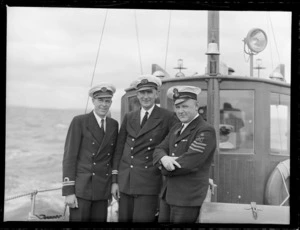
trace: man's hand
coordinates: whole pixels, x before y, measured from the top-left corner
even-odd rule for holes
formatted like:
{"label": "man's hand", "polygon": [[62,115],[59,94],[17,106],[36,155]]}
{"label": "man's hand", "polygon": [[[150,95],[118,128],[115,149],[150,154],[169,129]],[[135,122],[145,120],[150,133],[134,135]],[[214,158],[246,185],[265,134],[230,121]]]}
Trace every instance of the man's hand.
{"label": "man's hand", "polygon": [[179,157],[164,156],[164,158],[163,156],[160,160],[162,164],[165,168],[167,171],[171,171],[175,170],[175,166],[178,166],[176,167],[181,168],[180,164],[175,160]]}
{"label": "man's hand", "polygon": [[78,208],[78,202],[76,197],[75,194],[71,194],[73,195],[69,195],[65,197],[65,204],[66,204],[71,208]]}
{"label": "man's hand", "polygon": [[114,198],[114,199],[118,201],[120,197],[119,187],[117,183],[113,183],[111,187],[111,193]]}

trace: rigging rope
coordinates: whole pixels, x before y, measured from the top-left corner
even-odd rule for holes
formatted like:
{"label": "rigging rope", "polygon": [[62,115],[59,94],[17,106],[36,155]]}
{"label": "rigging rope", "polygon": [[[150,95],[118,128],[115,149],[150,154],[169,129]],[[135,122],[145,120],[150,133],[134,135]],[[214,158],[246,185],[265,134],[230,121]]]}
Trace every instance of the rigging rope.
{"label": "rigging rope", "polygon": [[166,70],[167,57],[168,51],[169,37],[170,31],[171,17],[172,11],[170,11],[169,18],[168,34],[167,38],[166,53],[165,58],[165,62],[164,69]]}
{"label": "rigging rope", "polygon": [[50,191],[59,190],[62,188],[60,187],[58,188],[49,189],[41,190],[36,190],[32,192],[19,195],[13,196],[14,197],[10,197],[6,199],[4,200],[7,201],[15,199],[22,197],[27,196],[34,194],[37,194],[39,192],[45,192]]}
{"label": "rigging rope", "polygon": [[[103,25],[101,34],[99,43],[97,52],[96,59],[93,72],[92,78],[90,86],[91,87],[93,83],[95,72],[97,64],[99,53],[102,41],[104,30],[106,23],[107,16],[108,12],[108,8],[106,11],[105,18]],[[88,105],[89,100],[89,96],[88,95],[85,109],[85,113],[86,113]]]}
{"label": "rigging rope", "polygon": [[140,62],[141,74],[143,74],[142,63],[141,57],[140,46],[139,39],[138,28],[137,23],[136,10],[134,10],[135,20],[136,35],[137,36],[138,50],[139,58]]}
{"label": "rigging rope", "polygon": [[[272,48],[270,48],[271,60],[272,72],[274,68],[273,62],[273,59]],[[270,16],[266,11],[266,14],[269,20],[267,21],[270,21]],[[269,31],[269,25],[268,27],[268,33]],[[270,47],[271,45],[271,39],[270,41]]]}
{"label": "rigging rope", "polygon": [[280,56],[278,50],[276,39],[274,32],[274,31],[271,18],[270,17],[270,12],[269,15],[269,19],[271,27],[274,40],[277,53],[279,61],[280,64],[281,60],[280,62]]}

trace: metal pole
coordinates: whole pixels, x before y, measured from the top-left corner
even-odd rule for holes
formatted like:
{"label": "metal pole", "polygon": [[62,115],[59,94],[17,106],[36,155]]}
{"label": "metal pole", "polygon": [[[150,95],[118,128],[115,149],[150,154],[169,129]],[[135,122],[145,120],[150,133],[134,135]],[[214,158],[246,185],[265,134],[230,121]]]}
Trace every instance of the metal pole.
{"label": "metal pole", "polygon": [[[207,41],[207,45],[214,40],[214,42],[218,44],[219,50],[220,50],[219,31],[219,11],[208,11],[208,22]],[[210,68],[211,59],[210,55],[207,55],[207,71],[209,74]],[[216,62],[217,72],[218,74],[219,62],[219,57],[220,56],[216,55],[215,60]]]}
{"label": "metal pole", "polygon": [[253,54],[252,53],[248,54],[250,55],[250,77],[253,77]]}

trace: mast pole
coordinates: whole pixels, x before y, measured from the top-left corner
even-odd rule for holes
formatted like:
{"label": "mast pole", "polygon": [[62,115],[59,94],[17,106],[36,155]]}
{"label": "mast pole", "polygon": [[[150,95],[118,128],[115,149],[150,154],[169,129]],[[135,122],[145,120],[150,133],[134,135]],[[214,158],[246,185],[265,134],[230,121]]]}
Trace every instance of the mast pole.
{"label": "mast pole", "polygon": [[[207,121],[212,125],[213,125],[216,131],[217,145],[215,152],[214,158],[211,169],[211,177],[215,184],[219,185],[219,146],[218,148],[219,140],[219,133],[220,111],[220,100],[219,81],[215,77],[210,76],[208,80],[207,97]],[[219,34],[219,11],[208,11],[208,21],[207,44],[207,48],[209,43],[213,42],[218,44],[218,47],[220,47]],[[216,67],[216,74],[219,75],[219,55],[215,55],[214,59]],[[207,73],[210,73],[210,63],[212,63],[211,56],[213,55],[207,55]],[[213,196],[211,197],[211,201],[216,202],[218,197],[218,189],[216,188]]]}

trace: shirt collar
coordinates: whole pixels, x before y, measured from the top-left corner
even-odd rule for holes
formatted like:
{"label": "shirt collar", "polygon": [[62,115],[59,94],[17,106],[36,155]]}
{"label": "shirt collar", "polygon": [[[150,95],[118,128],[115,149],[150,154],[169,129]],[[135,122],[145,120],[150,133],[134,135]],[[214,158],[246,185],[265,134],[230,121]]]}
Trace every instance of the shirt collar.
{"label": "shirt collar", "polygon": [[96,113],[94,109],[93,112],[98,124],[99,124],[99,127],[101,127],[101,119],[104,119],[104,125],[105,127],[106,120],[106,116],[103,118],[102,118],[98,115]]}
{"label": "shirt collar", "polygon": [[148,112],[148,118],[149,118],[154,108],[155,104],[148,110],[145,110],[142,106],[141,111],[141,120],[143,118],[146,112]]}
{"label": "shirt collar", "polygon": [[186,123],[182,123],[183,127],[181,131],[181,134],[185,128],[194,120],[199,116],[198,112],[196,115],[190,122]]}

